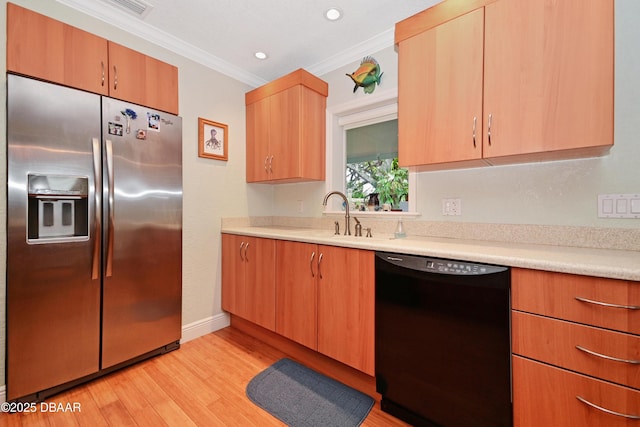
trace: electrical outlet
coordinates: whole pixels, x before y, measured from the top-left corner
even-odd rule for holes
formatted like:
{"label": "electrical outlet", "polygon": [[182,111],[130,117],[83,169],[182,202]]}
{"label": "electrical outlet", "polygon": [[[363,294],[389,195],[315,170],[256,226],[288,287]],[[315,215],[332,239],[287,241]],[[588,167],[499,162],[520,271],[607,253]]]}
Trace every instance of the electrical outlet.
{"label": "electrical outlet", "polygon": [[457,216],[461,215],[461,199],[457,198],[447,198],[442,200],[442,214],[446,216]]}
{"label": "electrical outlet", "polygon": [[303,200],[297,200],[297,212],[299,213],[303,213],[304,209],[304,204]]}

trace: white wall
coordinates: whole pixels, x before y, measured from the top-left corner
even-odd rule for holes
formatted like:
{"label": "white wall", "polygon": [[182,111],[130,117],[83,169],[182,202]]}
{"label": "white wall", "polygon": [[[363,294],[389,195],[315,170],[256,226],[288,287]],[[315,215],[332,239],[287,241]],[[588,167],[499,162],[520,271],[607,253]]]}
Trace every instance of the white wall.
{"label": "white wall", "polygon": [[[220,221],[222,217],[244,217],[250,215],[271,215],[272,189],[267,186],[248,187],[245,182],[245,118],[244,93],[252,88],[240,82],[128,34],[105,23],[86,16],[54,1],[28,0],[14,0],[15,3],[111,40],[177,66],[179,70],[179,108],[183,121],[183,184],[184,190],[183,213],[183,326],[215,317],[222,312],[220,305]],[[224,162],[201,158],[197,156],[198,116],[229,125],[229,161]],[[5,330],[5,277],[6,231],[4,225],[0,229],[1,258],[0,263],[0,384],[4,384]],[[2,147],[0,151],[0,221],[3,225],[6,220],[6,107],[4,100],[0,105],[0,132],[2,136]],[[2,70],[6,70],[4,47],[6,43],[6,0],[3,0],[0,12],[0,42],[3,52],[0,56]],[[0,99],[6,99],[6,76],[4,72],[0,78]]]}
{"label": "white wall", "polygon": [[[423,221],[457,221],[479,223],[500,223],[554,225],[568,225],[623,228],[640,228],[640,219],[597,219],[597,195],[613,193],[640,193],[640,174],[637,169],[640,156],[640,139],[637,129],[640,111],[640,51],[636,45],[640,37],[640,28],[637,24],[637,18],[640,14],[640,2],[633,0],[616,0],[615,143],[609,154],[602,158],[579,160],[420,173],[417,179],[417,209]],[[384,72],[382,83],[370,96],[359,89],[353,94],[353,84],[345,74],[354,71],[358,66],[361,58],[355,58],[352,64],[321,76],[329,85],[328,109],[366,98],[373,100],[385,90],[397,88],[397,54],[392,47],[373,53]],[[276,187],[273,209],[277,215],[294,216],[318,216],[322,211],[321,203],[324,192],[330,189],[320,184],[297,184]],[[441,198],[459,197],[462,201],[462,215],[457,217],[441,216]],[[308,211],[301,214],[296,211],[295,200],[302,200]]]}

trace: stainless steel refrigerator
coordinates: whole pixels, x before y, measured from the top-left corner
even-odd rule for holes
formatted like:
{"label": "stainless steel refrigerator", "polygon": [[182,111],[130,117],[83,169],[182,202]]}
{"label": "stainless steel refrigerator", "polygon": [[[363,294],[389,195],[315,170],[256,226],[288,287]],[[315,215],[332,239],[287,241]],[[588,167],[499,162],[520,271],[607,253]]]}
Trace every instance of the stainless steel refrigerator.
{"label": "stainless steel refrigerator", "polygon": [[182,171],[181,118],[145,107],[73,89],[13,75],[7,75],[7,399],[40,399],[72,385],[141,359],[178,348],[181,335]]}

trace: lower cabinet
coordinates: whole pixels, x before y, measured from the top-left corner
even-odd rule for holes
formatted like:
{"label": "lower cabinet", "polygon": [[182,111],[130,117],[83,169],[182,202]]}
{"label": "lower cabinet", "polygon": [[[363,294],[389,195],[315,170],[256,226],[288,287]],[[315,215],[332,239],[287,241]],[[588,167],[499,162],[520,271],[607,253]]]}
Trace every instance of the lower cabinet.
{"label": "lower cabinet", "polygon": [[276,249],[276,332],[290,339],[370,375],[374,376],[374,253],[370,251],[287,241],[277,241]]}
{"label": "lower cabinet", "polygon": [[272,331],[275,329],[275,241],[271,239],[260,238],[226,234],[222,234],[222,308],[227,311]]}
{"label": "lower cabinet", "polygon": [[637,417],[640,413],[640,392],[634,389],[618,385],[514,355],[513,360],[513,402],[515,427],[539,427],[544,426],[565,427],[587,427],[592,426],[605,427],[619,427],[637,425]]}
{"label": "lower cabinet", "polygon": [[226,311],[263,327],[365,373],[374,376],[374,323],[375,293],[374,252],[365,250],[228,234],[222,233],[222,308]]}
{"label": "lower cabinet", "polygon": [[321,246],[320,250],[323,257],[319,276],[317,297],[318,327],[318,351],[372,376],[375,374],[374,353],[375,268],[374,263],[375,255],[373,251],[326,246]]}
{"label": "lower cabinet", "polygon": [[514,427],[556,426],[607,427],[637,425],[640,421],[640,311],[640,283],[627,281],[515,268],[512,271],[512,306],[513,396]]}

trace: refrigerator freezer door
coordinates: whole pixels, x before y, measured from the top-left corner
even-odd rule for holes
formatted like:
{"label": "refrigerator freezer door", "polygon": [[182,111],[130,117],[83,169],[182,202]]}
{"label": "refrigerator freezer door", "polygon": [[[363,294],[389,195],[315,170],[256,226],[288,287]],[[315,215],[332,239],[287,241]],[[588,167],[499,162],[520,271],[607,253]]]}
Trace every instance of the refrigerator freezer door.
{"label": "refrigerator freezer door", "polygon": [[[100,265],[93,265],[98,256],[100,232],[95,232],[95,209],[101,200],[96,200],[93,145],[98,148],[96,155],[99,160],[100,116],[100,97],[80,91],[8,74],[7,95],[7,210],[7,400],[25,396],[97,372],[99,368],[100,328],[100,279],[91,275]],[[50,225],[62,226],[84,221],[81,235],[66,240],[54,238],[45,233],[34,234],[31,240],[28,235],[28,217],[37,220],[38,215],[27,215],[28,211],[66,204],[77,207],[78,211],[61,211],[62,219],[49,212],[50,219],[40,225],[41,231]],[[67,178],[88,184],[88,192],[69,195],[66,187],[62,195],[50,189],[62,187],[55,182]],[[28,174],[41,177],[42,185],[31,184],[38,196],[29,195]],[[72,226],[57,234],[74,234]]]}
{"label": "refrigerator freezer door", "polygon": [[103,207],[105,228],[103,244],[104,262],[102,369],[107,368],[179,340],[181,336],[182,160],[182,143],[181,118],[109,98],[103,98],[104,165],[103,170]]}

